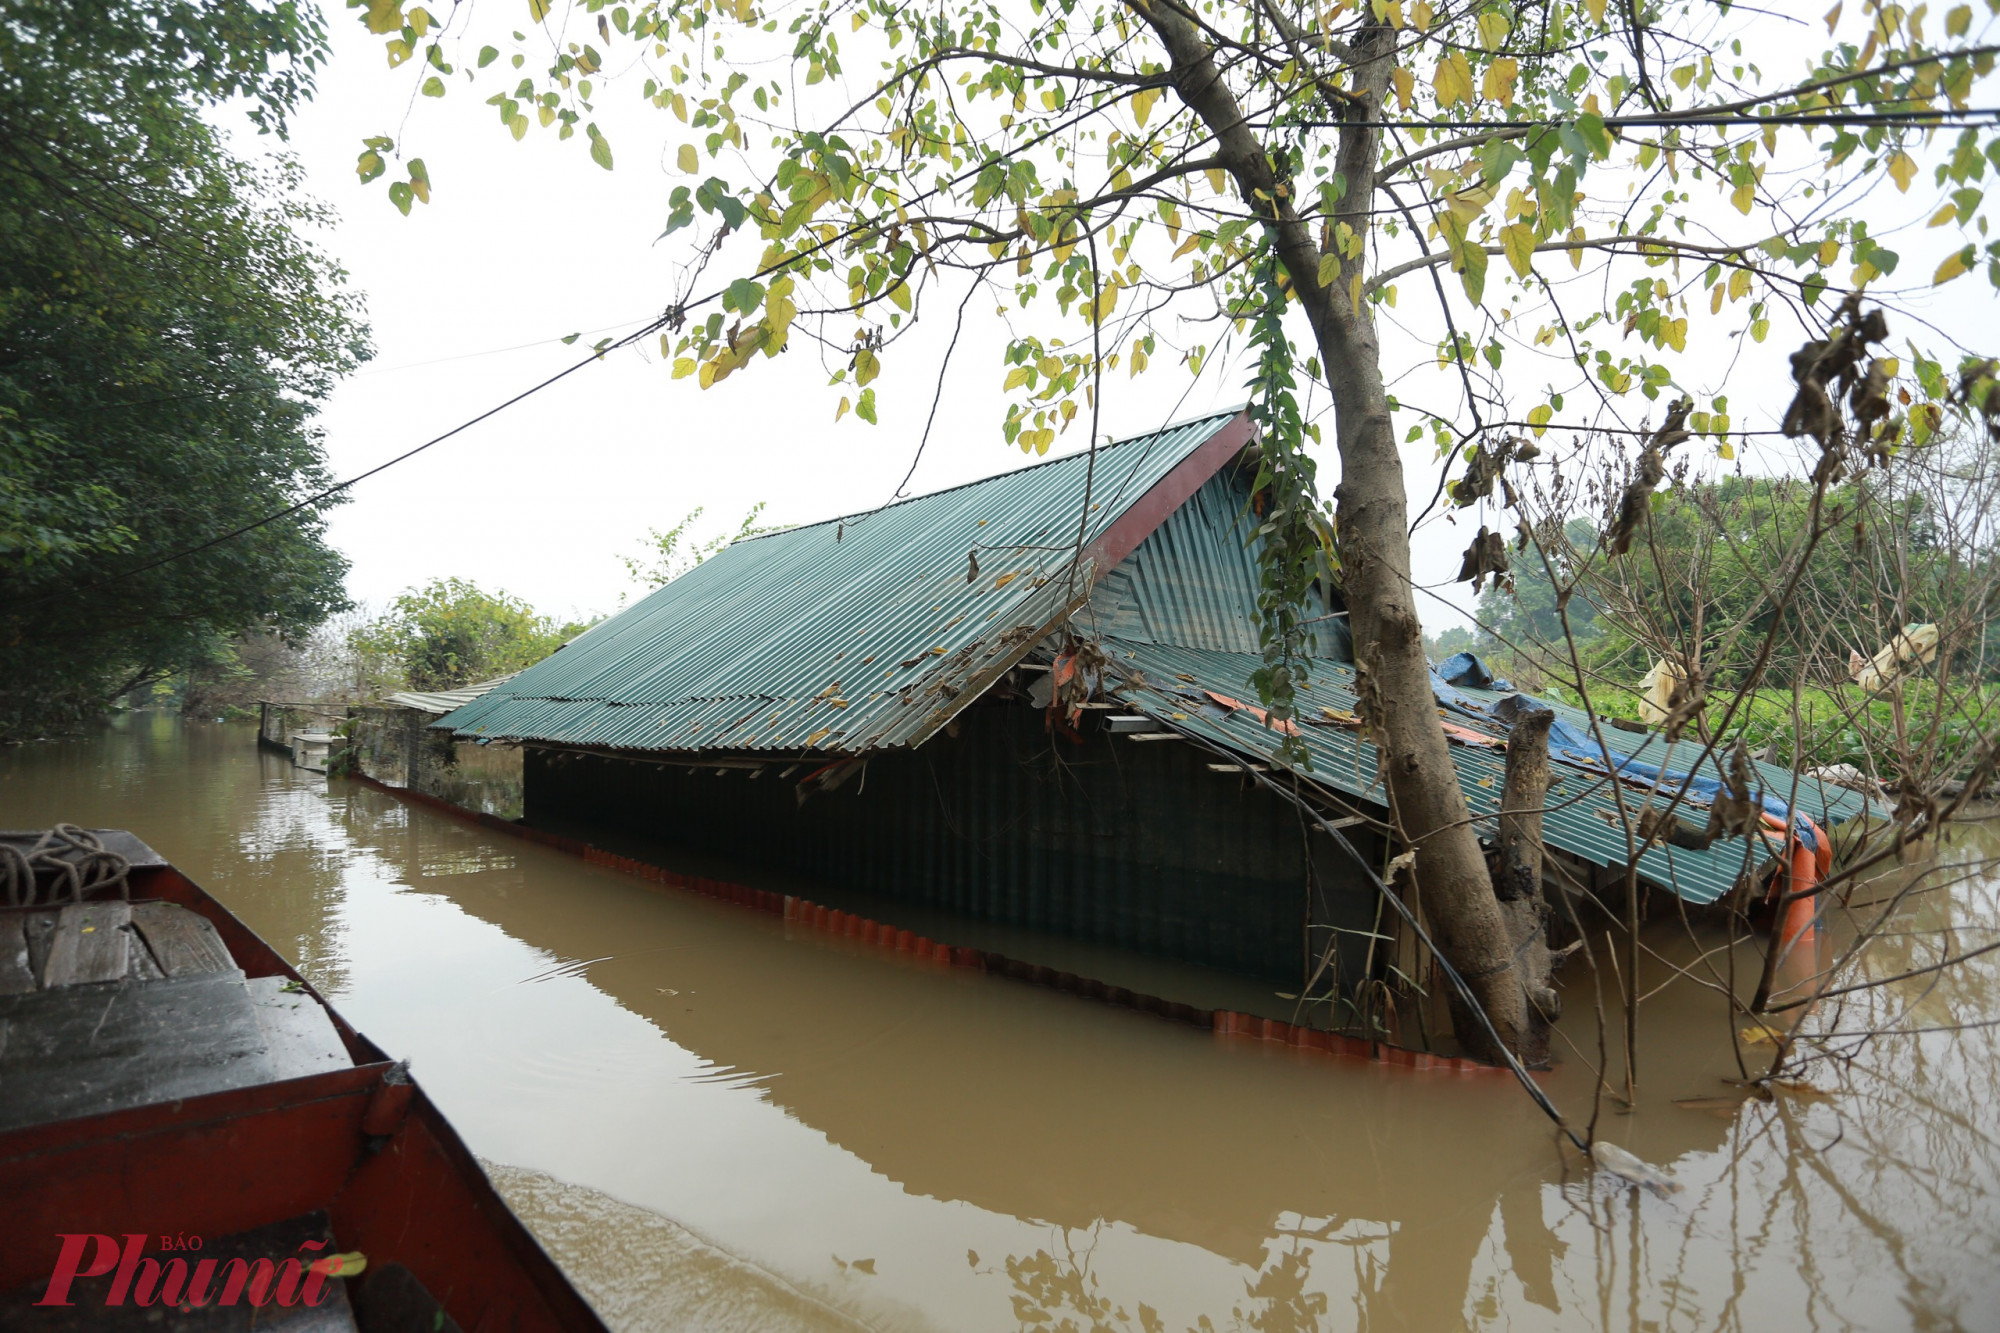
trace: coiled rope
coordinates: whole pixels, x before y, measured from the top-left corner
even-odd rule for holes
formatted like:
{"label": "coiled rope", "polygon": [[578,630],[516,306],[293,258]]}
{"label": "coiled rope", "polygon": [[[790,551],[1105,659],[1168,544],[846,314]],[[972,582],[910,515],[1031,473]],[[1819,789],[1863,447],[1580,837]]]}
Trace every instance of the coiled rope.
{"label": "coiled rope", "polygon": [[121,897],[129,901],[129,861],[108,849],[94,833],[71,823],[61,823],[39,834],[31,845],[23,847],[23,841],[0,839],[0,885],[8,907],[54,906],[64,901],[78,903],[87,896],[116,887]]}

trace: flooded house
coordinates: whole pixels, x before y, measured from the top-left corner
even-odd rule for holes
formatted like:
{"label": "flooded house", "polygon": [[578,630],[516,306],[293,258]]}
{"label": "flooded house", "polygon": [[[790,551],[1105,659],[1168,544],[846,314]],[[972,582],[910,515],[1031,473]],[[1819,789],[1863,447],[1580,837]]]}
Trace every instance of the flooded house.
{"label": "flooded house", "polygon": [[[1352,997],[1370,981],[1422,973],[1416,942],[1399,932],[1370,877],[1256,772],[1275,773],[1379,868],[1394,854],[1373,750],[1355,719],[1354,675],[1338,589],[1315,590],[1318,641],[1295,732],[1312,766],[1288,771],[1249,680],[1259,666],[1257,445],[1246,413],[1219,414],[871,511],[745,539],[432,725],[463,740],[520,746],[526,825],[758,867],[872,918],[947,939],[1007,939],[1008,951],[1062,964],[1066,941],[1257,982],[1264,996]],[[1660,737],[1603,727],[1604,749],[1559,753],[1544,829],[1557,891],[1584,894],[1622,878],[1629,852],[1606,764],[1634,762],[1626,786],[1677,779]],[[1464,792],[1489,836],[1500,801],[1512,690],[1473,666],[1433,677]],[[1735,838],[1698,850],[1662,842],[1637,856],[1643,882],[1698,904],[1777,864],[1784,845]],[[1836,789],[1811,793],[1809,814],[1826,827],[1863,809],[1862,798]],[[1590,719],[1554,704],[1574,739]],[[1760,769],[1771,791],[1790,791],[1791,774]],[[1313,1021],[1340,1026],[1351,1019],[1329,1004]]]}

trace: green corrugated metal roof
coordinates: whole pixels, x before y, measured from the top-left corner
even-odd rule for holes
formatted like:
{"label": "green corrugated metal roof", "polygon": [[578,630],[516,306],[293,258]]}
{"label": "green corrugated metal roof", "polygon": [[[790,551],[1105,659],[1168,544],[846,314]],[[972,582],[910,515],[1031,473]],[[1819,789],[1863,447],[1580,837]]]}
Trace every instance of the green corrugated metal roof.
{"label": "green corrugated metal roof", "polygon": [[[1254,704],[1246,682],[1262,662],[1253,654],[1207,650],[1167,644],[1108,639],[1103,643],[1117,673],[1128,682],[1119,695],[1135,709],[1242,754],[1271,760],[1281,739],[1248,712],[1217,705],[1205,691]],[[1356,704],[1352,668],[1324,661],[1311,664],[1311,686],[1300,694],[1301,736],[1313,761],[1312,780],[1380,806],[1387,800],[1376,779],[1376,751],[1352,726],[1324,725],[1323,707],[1351,716]],[[1626,838],[1606,776],[1558,761],[1544,819],[1545,840],[1598,866],[1623,865],[1628,859]],[[1719,840],[1704,852],[1657,846],[1641,853],[1638,864],[1641,876],[1695,903],[1711,903],[1729,890],[1746,868],[1744,839]],[[1452,716],[1449,720],[1494,738],[1490,748],[1453,739],[1451,749],[1461,785],[1483,836],[1493,836],[1504,780],[1504,727]],[[1850,792],[1824,800],[1802,790],[1798,803],[1825,827],[1858,813],[1864,804]],[[1626,809],[1635,817],[1645,798],[1645,783],[1625,782]],[[1767,768],[1761,772],[1776,794],[1788,795],[1791,774]],[[1775,851],[1761,839],[1749,850],[1750,866],[1761,866]],[[1706,820],[1702,805],[1682,802],[1692,823]],[[1645,738],[1607,730],[1607,734],[1625,737],[1618,747],[1629,751]],[[1587,727],[1587,720],[1573,708],[1564,710],[1574,724]],[[1656,736],[1646,758],[1664,753],[1664,743]],[[1507,696],[1498,693],[1464,691],[1488,701]]]}
{"label": "green corrugated metal roof", "polygon": [[[741,541],[435,725],[469,736],[658,751],[753,751],[854,753],[921,742],[1049,630],[1067,612],[1070,564],[1084,503],[1088,458],[1077,454],[858,515]],[[1093,544],[1184,461],[1238,420],[1231,411],[1097,450],[1088,539]],[[1075,580],[1080,596],[1091,586],[1087,571]]]}

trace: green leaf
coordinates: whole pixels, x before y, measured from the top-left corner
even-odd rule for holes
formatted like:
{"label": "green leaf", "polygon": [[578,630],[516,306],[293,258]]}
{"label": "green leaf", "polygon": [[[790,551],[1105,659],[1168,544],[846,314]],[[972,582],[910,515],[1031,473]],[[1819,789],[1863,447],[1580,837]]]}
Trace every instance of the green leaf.
{"label": "green leaf", "polygon": [[870,388],[862,392],[855,407],[856,415],[871,424],[877,424],[875,393],[874,389]]}
{"label": "green leaf", "polygon": [[500,53],[493,46],[483,46],[478,55],[477,64],[479,68],[484,68],[498,58]]}
{"label": "green leaf", "polygon": [[1482,301],[1488,263],[1488,256],[1484,250],[1475,244],[1467,244],[1458,253],[1461,281],[1469,301],[1476,305]]}
{"label": "green leaf", "polygon": [[1534,228],[1525,222],[1518,222],[1502,229],[1501,238],[1508,261],[1518,276],[1525,279],[1530,276],[1532,269],[1532,257],[1536,244]]}
{"label": "green leaf", "polygon": [[434,75],[426,79],[421,88],[421,94],[427,97],[440,98],[445,95],[446,90],[443,80],[439,77]]}
{"label": "green leaf", "polygon": [[1586,113],[1577,119],[1575,127],[1595,158],[1604,159],[1610,157],[1613,147],[1613,139],[1601,116],[1591,113]]}
{"label": "green leaf", "polygon": [[695,174],[699,168],[699,162],[697,151],[692,144],[683,144],[678,150],[676,162],[678,169],[685,174]]}
{"label": "green leaf", "polygon": [[725,291],[723,299],[724,307],[748,315],[754,314],[763,301],[764,287],[752,279],[740,278],[731,282]]}
{"label": "green leaf", "polygon": [[590,156],[597,165],[608,171],[613,169],[612,151],[607,140],[592,122],[585,127],[591,142]]}
{"label": "green leaf", "polygon": [[399,181],[391,184],[388,188],[388,196],[391,203],[406,217],[410,212],[415,197],[412,188],[407,182]]}
{"label": "green leaf", "polygon": [[364,16],[364,23],[371,34],[381,35],[403,28],[405,21],[401,6],[396,0],[367,0],[367,10]]}
{"label": "green leaf", "polygon": [[[865,348],[858,351],[855,358],[856,384],[865,386],[878,376],[880,371],[879,357],[872,351]],[[863,401],[872,408],[872,392],[863,395]],[[863,413],[864,417],[872,422],[874,418],[868,413]]]}

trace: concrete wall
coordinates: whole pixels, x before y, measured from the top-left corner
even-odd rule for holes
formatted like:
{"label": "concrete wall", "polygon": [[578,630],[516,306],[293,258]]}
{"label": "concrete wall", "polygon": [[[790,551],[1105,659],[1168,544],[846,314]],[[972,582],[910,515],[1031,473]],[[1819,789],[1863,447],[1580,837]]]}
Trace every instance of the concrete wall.
{"label": "concrete wall", "polygon": [[430,728],[436,716],[409,708],[371,706],[350,708],[343,728],[348,759],[365,775],[388,785],[421,791],[473,811],[516,820],[523,812],[523,760],[520,748],[455,741],[448,733]]}

